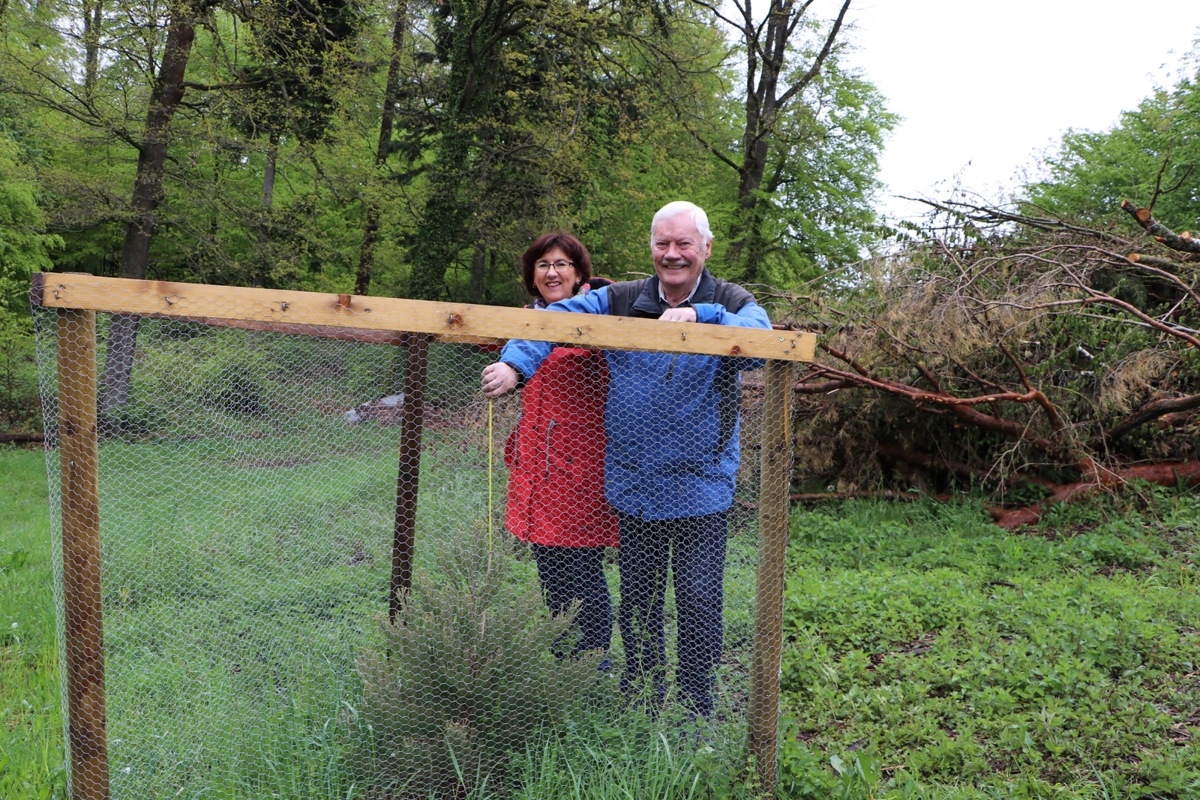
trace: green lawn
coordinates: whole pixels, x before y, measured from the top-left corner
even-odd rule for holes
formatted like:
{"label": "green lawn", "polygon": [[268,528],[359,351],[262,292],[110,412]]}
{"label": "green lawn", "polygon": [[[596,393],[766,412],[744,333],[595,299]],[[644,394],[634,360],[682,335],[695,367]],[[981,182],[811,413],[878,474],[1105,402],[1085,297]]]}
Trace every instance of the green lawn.
{"label": "green lawn", "polygon": [[1195,747],[1200,706],[1200,596],[1194,559],[1200,542],[1200,497],[1142,488],[1132,509],[1105,502],[1059,509],[1037,530],[1008,534],[993,527],[978,504],[945,507],[859,503],[798,515],[793,528],[786,610],[787,640],[783,671],[784,705],[793,719],[788,745],[800,766],[834,759],[866,772],[882,796],[1077,798],[1200,797],[1200,749]]}
{"label": "green lawn", "polygon": [[[855,503],[794,512],[786,594],[781,790],[794,798],[1190,798],[1200,796],[1200,679],[1200,595],[1193,561],[1200,542],[1200,497],[1143,488],[1125,501],[1059,509],[1037,530],[1013,534],[995,528],[975,501],[952,505]],[[285,458],[234,463],[212,442],[109,446],[103,482],[138,480],[135,494],[103,493],[104,513],[127,521],[131,540],[106,552],[106,631],[115,798],[165,796],[166,786],[194,797],[365,797],[339,759],[358,702],[354,660],[371,642],[387,565],[358,555],[386,552],[391,462],[367,447],[324,461],[306,457],[301,435]],[[0,798],[65,797],[48,503],[43,452],[0,447]],[[737,724],[718,725],[708,748],[680,735],[675,716],[655,720],[598,700],[573,726],[514,755],[510,771],[520,797],[740,797],[749,792],[729,765],[741,746]],[[733,721],[744,699],[744,660],[750,632],[751,531],[731,541],[722,715]],[[475,519],[487,505],[486,477],[451,463],[430,465],[422,479],[423,500],[445,506],[442,518]],[[205,498],[205,509],[180,507],[171,499],[181,475]],[[443,525],[419,531],[427,550],[439,550],[463,532]],[[530,564],[518,561],[517,580],[530,584]]]}
{"label": "green lawn", "polygon": [[0,447],[0,548],[0,798],[43,798],[64,796],[63,740],[51,556],[45,458],[41,450]]}

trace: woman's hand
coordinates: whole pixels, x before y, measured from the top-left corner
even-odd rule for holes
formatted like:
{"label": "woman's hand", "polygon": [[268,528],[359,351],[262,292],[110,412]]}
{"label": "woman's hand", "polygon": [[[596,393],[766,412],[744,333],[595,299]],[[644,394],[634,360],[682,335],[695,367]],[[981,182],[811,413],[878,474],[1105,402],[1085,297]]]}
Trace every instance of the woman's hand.
{"label": "woman's hand", "polygon": [[482,373],[482,388],[484,395],[490,398],[497,398],[512,392],[516,387],[519,381],[519,375],[514,368],[503,362],[499,362],[485,367]]}

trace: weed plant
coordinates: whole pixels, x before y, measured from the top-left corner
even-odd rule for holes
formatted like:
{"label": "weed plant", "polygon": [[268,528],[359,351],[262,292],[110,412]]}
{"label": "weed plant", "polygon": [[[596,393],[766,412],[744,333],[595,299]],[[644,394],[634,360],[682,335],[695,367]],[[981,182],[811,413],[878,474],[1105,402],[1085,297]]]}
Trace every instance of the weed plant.
{"label": "weed plant", "polygon": [[1108,501],[1057,510],[1037,529],[1005,534],[992,525],[978,504],[887,506],[861,502],[794,515],[785,611],[784,703],[791,720],[784,743],[784,776],[789,796],[826,796],[816,765],[827,762],[834,774],[857,774],[869,797],[1200,797],[1200,753],[1192,746],[1200,688],[1193,676],[1200,657],[1200,600],[1193,560],[1200,538],[1200,498],[1144,488],[1139,511]]}
{"label": "weed plant", "polygon": [[669,707],[664,718],[653,719],[636,706],[619,706],[611,702],[594,706],[592,713],[582,715],[551,736],[536,739],[514,761],[514,770],[520,773],[515,800],[540,800],[551,797],[566,800],[616,800],[626,798],[728,798],[753,796],[744,779],[744,730],[731,726],[713,726],[708,741],[697,738],[697,728],[687,724]]}

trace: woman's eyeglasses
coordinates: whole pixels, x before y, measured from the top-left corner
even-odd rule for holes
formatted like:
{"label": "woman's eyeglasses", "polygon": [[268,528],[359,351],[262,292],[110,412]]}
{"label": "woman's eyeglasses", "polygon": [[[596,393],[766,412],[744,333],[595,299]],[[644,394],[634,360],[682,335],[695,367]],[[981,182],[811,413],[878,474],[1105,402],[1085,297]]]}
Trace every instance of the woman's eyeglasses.
{"label": "woman's eyeglasses", "polygon": [[543,271],[548,271],[552,267],[557,271],[561,271],[574,266],[574,262],[566,260],[559,260],[555,261],[539,261],[534,264],[536,270]]}

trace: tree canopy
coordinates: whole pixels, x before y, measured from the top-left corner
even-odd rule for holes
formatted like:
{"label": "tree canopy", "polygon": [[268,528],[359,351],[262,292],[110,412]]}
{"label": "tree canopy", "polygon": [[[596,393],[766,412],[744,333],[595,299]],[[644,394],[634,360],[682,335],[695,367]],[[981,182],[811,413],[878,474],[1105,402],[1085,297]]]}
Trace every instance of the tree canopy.
{"label": "tree canopy", "polygon": [[1158,88],[1135,109],[1123,113],[1115,126],[1105,131],[1072,131],[1065,135],[1060,147],[1045,160],[1045,177],[1025,187],[1025,196],[1030,203],[1057,215],[1091,221],[1120,216],[1120,204],[1125,200],[1150,209],[1158,216],[1189,227],[1196,224],[1200,202],[1200,67],[1191,67],[1172,88]]}
{"label": "tree canopy", "polygon": [[769,62],[778,79],[795,88],[755,135],[770,147],[754,197],[755,256],[743,258],[747,192],[735,166],[744,161],[748,107],[742,81],[747,55],[761,46],[733,33],[714,7],[690,0],[560,2],[384,0],[190,0],[161,4],[121,0],[54,0],[5,6],[0,73],[10,140],[17,130],[24,144],[4,156],[25,171],[27,192],[43,247],[23,260],[22,273],[49,268],[44,247],[55,244],[54,268],[105,274],[512,303],[524,301],[516,261],[530,240],[548,228],[577,232],[593,251],[600,271],[616,276],[649,269],[644,244],[652,211],[670,199],[691,198],[710,210],[718,237],[717,271],[787,285],[856,253],[877,234],[872,206],[875,160],[893,119],[873,86],[839,64],[840,20],[822,22],[794,9],[791,34]]}

